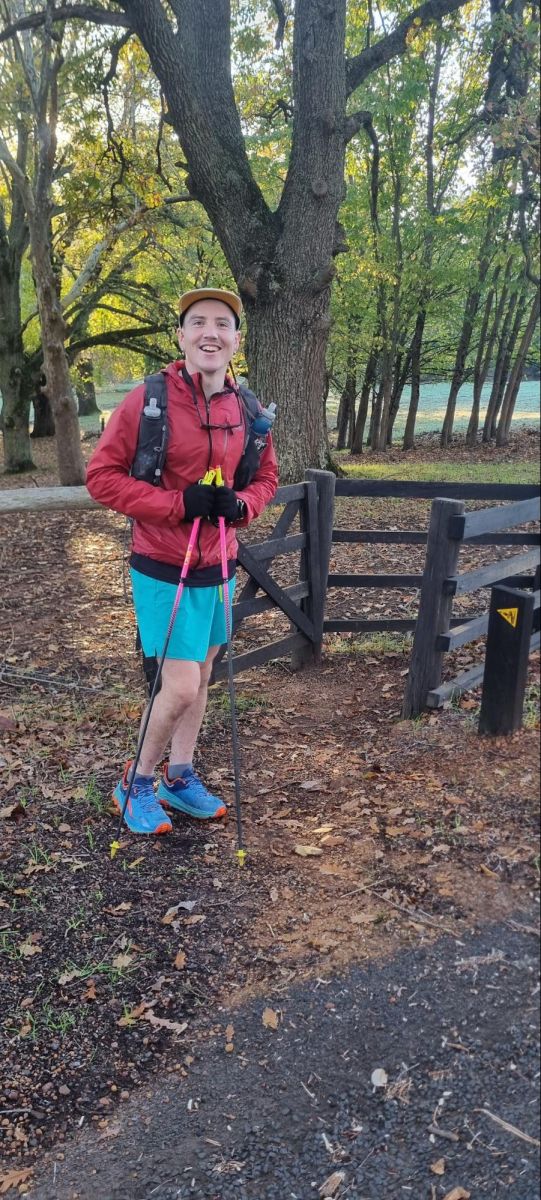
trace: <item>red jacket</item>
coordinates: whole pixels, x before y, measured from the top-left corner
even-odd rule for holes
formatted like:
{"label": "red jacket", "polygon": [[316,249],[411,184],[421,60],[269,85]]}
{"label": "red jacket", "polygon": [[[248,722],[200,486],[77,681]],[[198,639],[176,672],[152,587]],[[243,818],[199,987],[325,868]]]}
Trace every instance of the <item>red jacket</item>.
{"label": "red jacket", "polygon": [[[211,396],[209,419],[206,414],[206,404],[198,373],[193,376],[193,389],[179,372],[183,364],[177,361],[167,367],[169,441],[161,486],[155,486],[135,479],[129,474],[136,452],[140,419],[144,398],[144,385],[140,385],[130,392],[112,414],[89,462],[87,472],[87,488],[93,498],[105,506],[134,518],[133,552],[177,566],[183,563],[192,524],[184,520],[183,490],[203,477],[209,468],[221,466],[225,485],[232,487],[235,471],[244,449],[245,431],[242,403],[228,377],[223,391]],[[246,525],[262,512],[276,491],[278,477],[275,453],[270,436],[259,466],[250,486],[236,494],[246,503],[246,515],[238,525]],[[195,568],[212,566],[221,562],[218,529],[207,520],[201,522],[199,541],[200,557],[192,561]],[[235,526],[227,526],[228,559],[235,559],[237,551]],[[216,426],[228,425],[229,429],[203,428],[207,421]]]}

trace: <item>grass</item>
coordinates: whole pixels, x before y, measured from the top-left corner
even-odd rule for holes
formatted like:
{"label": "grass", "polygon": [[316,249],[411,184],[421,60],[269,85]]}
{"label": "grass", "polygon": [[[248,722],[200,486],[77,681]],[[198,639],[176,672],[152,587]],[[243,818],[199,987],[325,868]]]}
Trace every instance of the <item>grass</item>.
{"label": "grass", "polygon": [[325,646],[328,653],[337,655],[344,654],[365,654],[372,653],[377,654],[409,652],[411,648],[411,635],[405,635],[381,632],[373,634],[362,635],[356,639],[347,635],[335,634],[329,636]]}
{"label": "grass", "polygon": [[381,459],[359,463],[350,463],[347,456],[340,453],[337,457],[341,467],[349,478],[387,480],[398,479],[406,481],[431,481],[489,483],[514,483],[535,484],[539,482],[540,474],[539,464],[535,461],[497,462],[484,461],[471,463],[460,461],[442,460],[433,462],[422,462],[404,457],[400,462],[386,462]]}

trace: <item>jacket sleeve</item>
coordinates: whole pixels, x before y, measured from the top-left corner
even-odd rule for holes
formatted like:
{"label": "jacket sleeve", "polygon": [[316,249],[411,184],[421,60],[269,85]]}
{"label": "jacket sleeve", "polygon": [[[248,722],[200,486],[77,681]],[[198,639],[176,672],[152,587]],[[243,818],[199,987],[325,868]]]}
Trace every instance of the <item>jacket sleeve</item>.
{"label": "jacket sleeve", "polygon": [[236,524],[240,527],[246,526],[261,513],[274,496],[278,485],[278,467],[271,435],[269,435],[266,447],[262,454],[259,467],[249,485],[245,489],[237,491],[237,496],[246,504],[246,513],[243,519]]}
{"label": "jacket sleeve", "polygon": [[182,492],[160,488],[131,477],[130,472],[137,448],[139,426],[145,387],[141,385],[128,394],[111,416],[88,464],[86,484],[90,495],[102,505],[140,521],[152,524],[177,524],[184,519],[184,508]]}

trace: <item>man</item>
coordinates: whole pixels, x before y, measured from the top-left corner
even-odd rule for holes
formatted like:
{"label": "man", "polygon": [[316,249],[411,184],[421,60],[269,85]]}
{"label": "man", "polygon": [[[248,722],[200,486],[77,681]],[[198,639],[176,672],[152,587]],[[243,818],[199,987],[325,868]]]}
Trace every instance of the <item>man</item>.
{"label": "man", "polygon": [[[137,447],[141,413],[144,402],[144,384],[132,390],[111,416],[88,466],[87,488],[97,501],[134,519],[131,572],[135,610],[144,656],[161,656],[193,520],[203,518],[163,668],[161,687],[156,696],[124,818],[131,831],[150,834],[169,832],[172,828],[166,807],[202,819],[220,818],[226,811],[222,800],[209,792],[193,768],[193,754],[207,704],[208,683],[215,655],[226,638],[218,517],[226,518],[229,578],[234,581],[237,547],[236,528],[247,526],[273,497],[277,484],[277,465],[270,434],[251,482],[240,492],[233,489],[235,471],[244,452],[248,417],[237,387],[227,373],[228,363],[239,347],[242,306],[239,295],[222,289],[196,289],[181,296],[178,338],[183,358],[166,367],[168,447],[159,487],[130,476]],[[112,795],[117,808],[122,809],[130,783],[130,762]],[[211,468],[220,466],[225,486],[208,486],[199,482]],[[155,794],[154,774],[170,742],[170,756]]]}

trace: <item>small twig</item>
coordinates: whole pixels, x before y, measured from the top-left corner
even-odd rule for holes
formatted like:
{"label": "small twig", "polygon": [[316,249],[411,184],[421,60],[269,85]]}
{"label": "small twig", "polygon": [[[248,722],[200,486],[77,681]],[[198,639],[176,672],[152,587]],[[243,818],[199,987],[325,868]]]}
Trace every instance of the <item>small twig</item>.
{"label": "small twig", "polygon": [[30,1108],[13,1108],[7,1109],[0,1110],[0,1115],[28,1114],[32,1113],[33,1110]]}
{"label": "small twig", "polygon": [[370,888],[365,886],[361,886],[348,893],[341,894],[340,899],[345,899],[360,893],[366,893],[389,905],[406,916],[411,920],[429,925],[440,931],[456,938],[456,933],[448,928],[442,925],[418,910],[411,911],[384,896]]}
{"label": "small twig", "polygon": [[534,926],[521,924],[513,920],[509,920],[506,924],[515,931],[530,934],[539,937],[540,935],[540,929]]}
{"label": "small twig", "polygon": [[474,1111],[482,1113],[503,1129],[508,1132],[516,1136],[528,1144],[540,1147],[541,1143],[538,1139],[534,1138],[518,1129],[517,1127],[507,1122],[503,1119],[494,1114],[486,1108],[481,1108]]}
{"label": "small twig", "polygon": [[452,1142],[455,1143],[459,1142],[459,1135],[453,1132],[442,1129],[437,1124],[431,1124],[428,1126],[428,1130],[431,1134]]}

